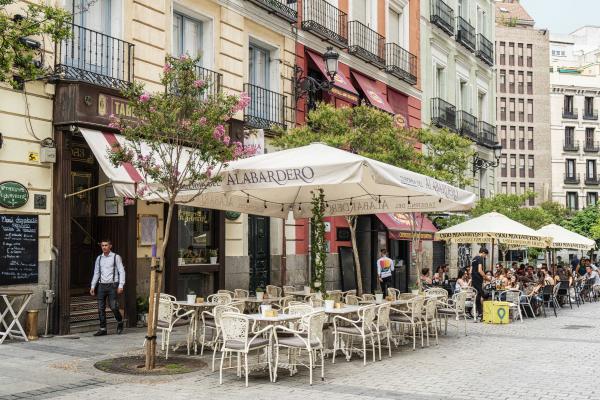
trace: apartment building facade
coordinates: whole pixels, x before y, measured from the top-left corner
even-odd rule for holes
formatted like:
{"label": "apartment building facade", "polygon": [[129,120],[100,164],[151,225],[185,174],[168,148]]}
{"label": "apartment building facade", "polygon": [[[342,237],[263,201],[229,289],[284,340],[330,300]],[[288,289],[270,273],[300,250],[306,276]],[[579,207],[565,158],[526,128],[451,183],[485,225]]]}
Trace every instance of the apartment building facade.
{"label": "apartment building facade", "polygon": [[534,21],[518,1],[496,2],[497,125],[497,130],[502,148],[502,153],[497,178],[496,192],[506,194],[522,194],[526,192],[535,192],[537,197],[529,199],[527,205],[532,206],[550,199],[552,176],[549,133],[550,127],[548,116],[550,112],[549,87],[549,35],[547,31],[534,29]]}
{"label": "apartment building facade", "polygon": [[599,121],[598,116],[598,106],[600,91],[600,27],[585,26],[567,35],[550,35],[550,87],[552,158],[552,199],[572,210],[578,210],[597,203],[600,189],[600,180],[598,176],[598,156],[600,149],[598,138]]}
{"label": "apartment building facade", "polygon": [[423,86],[422,115],[422,123],[427,127],[451,129],[471,139],[476,153],[472,167],[473,182],[471,190],[481,197],[492,196],[495,192],[496,167],[500,153],[498,141],[496,136],[495,115],[494,32],[494,2],[486,0],[432,0],[421,2],[421,70]]}

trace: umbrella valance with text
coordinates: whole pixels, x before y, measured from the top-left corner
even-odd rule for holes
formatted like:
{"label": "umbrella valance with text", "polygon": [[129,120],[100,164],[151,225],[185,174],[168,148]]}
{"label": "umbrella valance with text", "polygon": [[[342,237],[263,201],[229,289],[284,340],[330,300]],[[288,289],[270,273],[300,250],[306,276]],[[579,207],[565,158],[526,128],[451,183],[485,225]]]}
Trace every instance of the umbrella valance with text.
{"label": "umbrella valance with text", "polygon": [[558,225],[553,224],[549,224],[537,230],[538,234],[551,237],[553,241],[549,247],[555,249],[574,249],[587,251],[593,249],[596,245],[595,241],[586,237],[566,229]]}

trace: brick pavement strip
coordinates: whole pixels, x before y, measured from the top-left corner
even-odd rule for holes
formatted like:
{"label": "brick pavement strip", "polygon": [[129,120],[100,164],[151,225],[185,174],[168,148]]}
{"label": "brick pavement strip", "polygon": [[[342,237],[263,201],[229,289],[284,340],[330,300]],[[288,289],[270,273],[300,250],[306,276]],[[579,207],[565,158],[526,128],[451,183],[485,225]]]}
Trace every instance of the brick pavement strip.
{"label": "brick pavement strip", "polygon": [[[354,357],[349,363],[342,359],[333,364],[326,359],[326,380],[322,383],[317,377],[312,387],[308,385],[308,373],[304,368],[293,378],[282,371],[276,384],[270,383],[266,374],[262,372],[251,374],[249,389],[230,371],[224,374],[224,385],[218,385],[218,373],[210,373],[210,367],[196,373],[166,377],[142,377],[107,374],[93,368],[93,363],[108,356],[139,351],[143,332],[132,330],[123,335],[97,338],[83,334],[79,340],[63,340],[56,338],[34,343],[0,345],[0,382],[10,382],[0,385],[0,400],[101,398],[106,396],[106,386],[111,385],[110,391],[130,400],[154,398],[185,399],[202,397],[216,400],[227,399],[272,399],[301,400],[326,398],[330,400],[380,399],[439,400],[525,399],[529,400],[584,399],[600,399],[600,392],[595,380],[583,378],[595,375],[595,367],[600,361],[600,303],[592,303],[573,310],[561,309],[557,319],[553,316],[503,325],[468,324],[469,336],[455,336],[455,329],[440,338],[440,345],[413,351],[407,347],[394,351],[392,357],[363,366],[361,357]],[[203,358],[210,363],[211,352]],[[18,377],[22,377],[17,384],[10,383]]]}

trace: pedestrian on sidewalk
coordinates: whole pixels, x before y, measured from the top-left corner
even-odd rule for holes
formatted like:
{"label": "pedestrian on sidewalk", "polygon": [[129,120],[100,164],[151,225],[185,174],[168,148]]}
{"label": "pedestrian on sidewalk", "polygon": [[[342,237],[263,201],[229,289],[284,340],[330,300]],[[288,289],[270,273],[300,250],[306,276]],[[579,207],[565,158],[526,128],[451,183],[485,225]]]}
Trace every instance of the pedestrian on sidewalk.
{"label": "pedestrian on sidewalk", "polygon": [[106,301],[107,297],[109,307],[112,311],[117,322],[117,334],[121,334],[123,330],[123,319],[119,309],[118,299],[117,296],[123,293],[125,282],[125,270],[122,262],[122,258],[117,254],[111,251],[112,247],[111,241],[107,239],[100,242],[102,253],[97,258],[95,262],[94,273],[91,285],[90,294],[93,296],[97,294],[100,328],[93,336],[102,336],[107,334],[106,313]]}
{"label": "pedestrian on sidewalk", "polygon": [[477,311],[477,316],[476,321],[480,321],[482,317],[483,311],[483,284],[485,280],[492,280],[487,277],[484,268],[484,261],[487,257],[489,252],[486,247],[481,247],[478,255],[474,257],[472,261],[471,266],[472,287],[477,290],[476,302],[475,303]]}
{"label": "pedestrian on sidewalk", "polygon": [[393,260],[388,257],[386,248],[380,250],[381,257],[377,261],[377,271],[383,295],[388,296],[387,289],[393,286],[392,279],[392,273],[394,270],[394,264]]}

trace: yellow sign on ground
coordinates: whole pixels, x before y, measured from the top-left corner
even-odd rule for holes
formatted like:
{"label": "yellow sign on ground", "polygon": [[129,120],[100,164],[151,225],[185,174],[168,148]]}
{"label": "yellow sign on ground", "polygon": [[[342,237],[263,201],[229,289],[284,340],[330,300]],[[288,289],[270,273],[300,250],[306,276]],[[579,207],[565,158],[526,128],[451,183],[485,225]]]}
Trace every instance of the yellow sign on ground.
{"label": "yellow sign on ground", "polygon": [[509,311],[509,303],[500,301],[485,301],[483,308],[483,323],[500,324],[507,324],[510,322]]}

